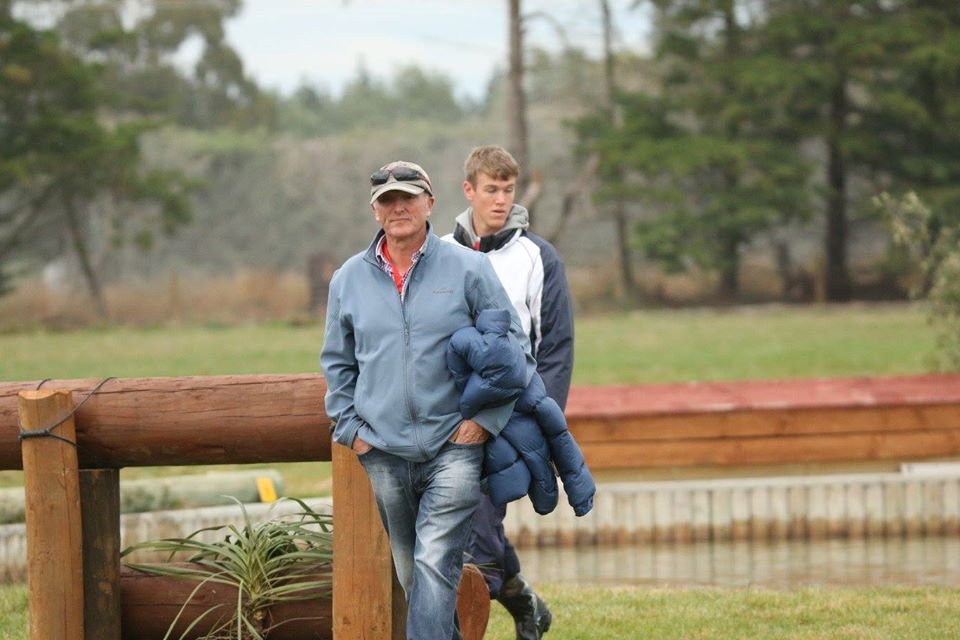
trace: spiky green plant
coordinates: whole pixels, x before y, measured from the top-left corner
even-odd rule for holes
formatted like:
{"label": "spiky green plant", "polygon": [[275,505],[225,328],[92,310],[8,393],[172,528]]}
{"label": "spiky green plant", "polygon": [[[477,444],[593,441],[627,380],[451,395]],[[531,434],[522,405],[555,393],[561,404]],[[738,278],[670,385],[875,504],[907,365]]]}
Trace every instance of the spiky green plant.
{"label": "spiky green plant", "polygon": [[[301,500],[286,498],[297,503],[302,511],[287,516],[273,517],[261,523],[252,523],[242,503],[231,497],[243,512],[244,526],[224,525],[201,529],[184,538],[172,538],[140,543],[123,550],[122,556],[140,550],[168,553],[171,560],[177,554],[190,553],[189,561],[193,566],[129,564],[132,568],[148,573],[198,582],[169,627],[164,640],[171,637],[187,606],[204,587],[212,583],[235,587],[238,594],[236,605],[228,610],[221,604],[213,605],[191,622],[181,635],[181,640],[204,620],[214,621],[205,639],[233,638],[240,640],[267,640],[271,629],[269,607],[279,603],[310,599],[331,592],[329,565],[332,560],[332,515],[317,513]],[[212,543],[198,539],[202,533],[220,530],[227,535]]]}

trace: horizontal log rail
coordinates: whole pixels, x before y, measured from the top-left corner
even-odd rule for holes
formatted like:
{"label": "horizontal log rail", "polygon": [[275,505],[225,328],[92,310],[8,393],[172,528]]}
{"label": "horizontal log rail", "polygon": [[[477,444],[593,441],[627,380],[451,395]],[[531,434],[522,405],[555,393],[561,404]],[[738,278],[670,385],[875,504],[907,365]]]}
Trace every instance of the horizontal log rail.
{"label": "horizontal log rail", "polygon": [[[120,575],[122,637],[131,640],[163,640],[176,620],[169,637],[195,639],[209,633],[215,622],[236,609],[238,591],[234,587],[211,582],[198,589],[195,581],[143,572],[129,567],[122,567]],[[269,608],[270,640],[331,639],[333,634],[331,593],[318,591],[314,598],[275,604]],[[464,568],[463,578],[459,585],[457,606],[464,640],[481,640],[486,630],[490,604],[485,581],[476,566],[467,564]],[[212,608],[216,608],[216,615],[210,615],[184,636],[188,626]],[[189,563],[174,563],[179,567],[190,567]]]}
{"label": "horizontal log rail", "polygon": [[[324,411],[323,399],[326,388],[323,377],[313,374],[112,379],[104,384],[76,413],[79,463],[84,468],[184,465],[199,465],[330,460],[329,420]],[[39,381],[0,384],[0,469],[21,469],[17,416],[17,393],[38,387]],[[76,404],[101,381],[96,379],[46,381],[42,389],[67,389],[73,391]]]}
{"label": "horizontal log rail", "polygon": [[[593,469],[710,465],[735,465],[929,458],[960,455],[960,375],[942,375],[649,385],[581,386],[572,388],[566,414],[571,428]],[[76,419],[81,467],[111,467],[330,460],[329,421],[323,410],[324,380],[317,374],[121,379],[109,381],[79,409]],[[20,469],[16,398],[18,391],[37,387],[38,381],[0,384],[0,469]],[[77,403],[99,380],[48,381],[43,388],[73,389]]]}
{"label": "horizontal log rail", "polygon": [[[236,611],[237,601],[237,588],[227,585],[211,582],[198,589],[196,581],[173,577],[149,574],[127,567],[122,567],[120,577],[122,636],[126,639],[147,640],[161,640],[166,637],[181,638],[191,623],[211,609],[216,608],[215,614],[207,616],[184,637],[195,639],[209,633],[216,622],[230,617],[231,610]],[[304,638],[328,639],[332,637],[332,610],[330,593],[318,592],[315,598],[273,605],[269,610],[269,625],[275,627],[269,637],[273,640],[296,640]],[[177,567],[191,567],[186,563],[175,563]],[[166,634],[176,619],[171,635]]]}

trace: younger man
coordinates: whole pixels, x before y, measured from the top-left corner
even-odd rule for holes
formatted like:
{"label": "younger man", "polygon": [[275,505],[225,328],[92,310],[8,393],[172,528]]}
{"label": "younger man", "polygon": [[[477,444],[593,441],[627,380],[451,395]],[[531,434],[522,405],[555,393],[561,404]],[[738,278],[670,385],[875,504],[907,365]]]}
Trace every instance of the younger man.
{"label": "younger man", "polygon": [[[534,356],[548,395],[564,409],[568,395],[573,363],[573,314],[563,264],[552,244],[528,230],[528,211],[514,202],[519,165],[503,147],[488,145],[473,149],[465,162],[463,192],[471,206],[457,217],[455,232],[443,239],[486,253],[519,316],[524,331],[529,337]],[[546,604],[520,574],[519,558],[502,529],[507,506],[495,507],[484,493],[473,521],[473,530],[466,551],[466,559],[481,566],[493,599],[498,599],[514,618],[518,640],[537,640],[549,629],[552,617]]]}

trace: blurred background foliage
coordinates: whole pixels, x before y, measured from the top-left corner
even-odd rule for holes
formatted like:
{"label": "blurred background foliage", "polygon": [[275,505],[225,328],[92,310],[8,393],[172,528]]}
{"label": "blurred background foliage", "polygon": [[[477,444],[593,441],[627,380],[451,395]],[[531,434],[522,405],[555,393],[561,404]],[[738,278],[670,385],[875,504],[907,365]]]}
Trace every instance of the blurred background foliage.
{"label": "blurred background foliage", "polygon": [[[521,51],[530,154],[526,174],[537,177],[540,191],[534,202],[536,231],[553,240],[565,258],[580,309],[684,304],[902,299],[926,277],[921,257],[897,245],[872,200],[882,192],[896,198],[911,191],[943,221],[960,218],[960,3],[943,0],[644,0],[630,6],[654,17],[648,55],[618,49],[612,36],[602,57],[563,43],[551,51],[529,47]],[[157,0],[0,0],[0,294],[0,308],[9,325],[81,323],[111,316],[114,322],[136,321],[110,309],[133,289],[169,301],[158,317],[172,317],[193,284],[243,280],[254,294],[293,277],[306,281],[311,257],[333,266],[364,246],[375,228],[366,204],[367,175],[387,160],[400,157],[420,160],[437,184],[436,231],[447,232],[464,204],[460,191],[462,159],[478,143],[512,144],[509,70],[499,67],[481,99],[458,98],[449,76],[410,65],[384,81],[361,65],[340,93],[306,81],[289,95],[263,89],[245,72],[242,58],[225,38],[224,23],[243,9],[240,0],[174,3]],[[307,284],[287,287],[307,314]],[[174,56],[186,45],[198,51],[191,64],[175,63]],[[261,273],[267,284],[252,286],[241,274]],[[607,10],[604,30],[618,33]]]}

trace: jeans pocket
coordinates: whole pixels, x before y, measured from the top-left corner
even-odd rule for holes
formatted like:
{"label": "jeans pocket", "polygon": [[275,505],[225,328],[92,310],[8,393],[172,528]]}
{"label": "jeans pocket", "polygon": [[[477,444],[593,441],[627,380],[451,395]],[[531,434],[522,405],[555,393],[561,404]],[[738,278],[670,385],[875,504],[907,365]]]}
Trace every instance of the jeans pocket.
{"label": "jeans pocket", "polygon": [[448,440],[448,444],[453,447],[458,448],[463,448],[467,449],[474,448],[479,448],[486,444],[486,442],[472,443],[458,443]]}
{"label": "jeans pocket", "polygon": [[375,447],[371,447],[370,449],[362,454],[357,454],[358,460],[363,464],[365,460],[369,458],[377,450]]}

